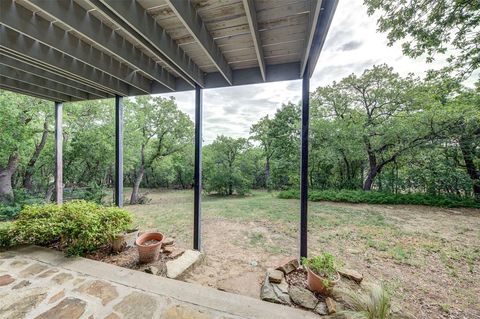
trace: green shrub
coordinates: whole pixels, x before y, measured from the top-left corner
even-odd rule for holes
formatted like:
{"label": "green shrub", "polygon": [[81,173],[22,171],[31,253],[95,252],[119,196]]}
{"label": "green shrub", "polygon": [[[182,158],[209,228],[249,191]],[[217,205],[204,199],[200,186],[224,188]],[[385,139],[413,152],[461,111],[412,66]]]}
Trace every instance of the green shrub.
{"label": "green shrub", "polygon": [[125,210],[113,207],[104,207],[92,202],[80,201],[71,201],[60,206],[55,204],[26,206],[21,212],[15,224],[15,231],[18,238],[21,243],[44,245],[48,245],[54,242],[59,242],[61,248],[65,250],[68,255],[80,255],[86,252],[94,250],[103,245],[108,244],[115,235],[128,229],[131,223],[132,219],[131,215]]}
{"label": "green shrub", "polygon": [[[454,207],[461,207],[480,208],[480,203],[475,201],[475,199],[466,197],[453,196],[433,195],[420,193],[408,194],[397,194],[373,191],[353,190],[325,190],[321,191],[311,190],[308,197],[312,201],[323,201],[344,202],[357,203],[380,204],[408,204],[445,207],[453,208]],[[287,190],[279,193],[279,198],[288,199],[298,199],[301,193],[297,190]]]}
{"label": "green shrub", "polygon": [[5,221],[14,220],[18,215],[24,205],[40,204],[44,203],[44,199],[34,195],[30,194],[24,189],[14,189],[14,200],[8,203],[0,203],[0,221]]}
{"label": "green shrub", "polygon": [[4,248],[13,246],[15,243],[15,235],[13,229],[13,223],[9,222],[0,222],[0,248]]}
{"label": "green shrub", "polygon": [[2,221],[6,221],[14,219],[17,217],[21,209],[21,206],[17,204],[7,205],[3,204],[0,204],[0,222]]}

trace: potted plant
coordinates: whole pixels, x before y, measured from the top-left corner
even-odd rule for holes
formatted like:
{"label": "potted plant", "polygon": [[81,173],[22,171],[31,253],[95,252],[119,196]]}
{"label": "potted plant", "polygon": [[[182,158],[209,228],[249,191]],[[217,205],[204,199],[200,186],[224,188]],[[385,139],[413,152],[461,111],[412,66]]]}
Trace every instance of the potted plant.
{"label": "potted plant", "polygon": [[325,252],[322,254],[314,257],[302,259],[302,264],[306,267],[307,271],[307,279],[308,285],[310,290],[320,293],[323,295],[328,295],[334,285],[340,280],[340,276],[336,269],[336,265],[334,256],[327,252]]}
{"label": "potted plant", "polygon": [[135,243],[137,246],[139,255],[139,259],[140,263],[147,263],[152,262],[158,259],[161,248],[162,242],[164,239],[164,234],[157,232],[146,232],[141,235],[136,239]]}

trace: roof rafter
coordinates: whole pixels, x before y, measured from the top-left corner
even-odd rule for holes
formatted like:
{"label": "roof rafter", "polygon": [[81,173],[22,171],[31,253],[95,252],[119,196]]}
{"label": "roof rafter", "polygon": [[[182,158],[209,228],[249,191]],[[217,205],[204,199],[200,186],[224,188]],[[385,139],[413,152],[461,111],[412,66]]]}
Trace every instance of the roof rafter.
{"label": "roof rafter", "polygon": [[323,0],[311,0],[311,6],[307,30],[307,35],[304,50],[304,52],[301,57],[300,77],[303,77],[310,54],[311,50],[312,44],[317,26],[317,22],[319,17],[322,4]]}
{"label": "roof rafter", "polygon": [[338,0],[323,0],[321,6],[320,14],[315,27],[315,32],[314,37],[315,41],[312,43],[308,59],[309,70],[304,70],[309,72],[309,76],[311,77],[318,60],[321,52],[333,18],[336,8],[338,4]]}
{"label": "roof rafter", "polygon": [[121,63],[117,60],[77,38],[68,32],[57,26],[15,3],[11,2],[11,4],[4,9],[2,7],[2,13],[0,16],[0,23],[48,46],[64,53],[95,68],[107,73],[147,94],[151,92],[151,85],[150,80],[144,77],[132,69]]}
{"label": "roof rafter", "polygon": [[77,98],[80,100],[84,100],[89,99],[89,94],[87,93],[56,82],[53,82],[41,77],[3,65],[0,65],[0,75],[15,80],[26,83],[30,83],[36,86],[53,91],[59,93]]}
{"label": "roof rafter", "polygon": [[173,69],[183,77],[186,81],[192,85],[196,83],[202,87],[204,86],[204,76],[201,70],[164,30],[136,1],[124,0],[107,1],[103,0],[89,0],[90,3],[122,27],[125,31],[129,33],[148,47],[153,47],[153,52]]}
{"label": "roof rafter", "polygon": [[14,91],[19,93],[33,95],[45,99],[53,101],[61,102],[70,101],[74,101],[77,99],[73,99],[69,96],[47,89],[42,88],[28,83],[5,77],[0,74],[0,87],[5,89]]}
{"label": "roof rafter", "polygon": [[266,81],[266,74],[264,56],[263,49],[262,47],[258,29],[258,25],[256,16],[256,12],[255,5],[253,0],[243,0],[243,3],[245,10],[254,45],[257,57],[260,70],[262,75],[263,81]]}
{"label": "roof rafter", "polygon": [[154,61],[114,31],[73,1],[30,0],[28,0],[40,9],[83,35],[92,41],[101,45],[105,50],[121,59],[132,67],[145,74],[151,77],[156,81],[172,90],[175,90],[175,80],[173,76]]}
{"label": "roof rafter", "polygon": [[75,88],[88,93],[92,96],[95,96],[99,98],[109,98],[113,96],[110,95],[93,87],[80,83],[66,77],[61,76],[54,73],[50,71],[45,68],[38,67],[33,64],[25,62],[20,59],[16,59],[12,57],[4,55],[0,50],[0,65],[3,65],[38,76],[51,81]]}
{"label": "roof rafter", "polygon": [[232,85],[233,81],[232,74],[232,70],[206,27],[204,23],[189,0],[165,0],[170,6],[170,7],[195,39],[200,46],[229,84]]}
{"label": "roof rafter", "polygon": [[54,69],[67,72],[72,78],[79,77],[84,79],[89,83],[99,85],[106,89],[107,92],[124,96],[138,94],[137,90],[133,91],[127,84],[82,62],[28,37],[23,35],[0,24],[0,47],[6,51],[8,55],[19,56],[23,56],[27,58],[33,59],[49,66]]}

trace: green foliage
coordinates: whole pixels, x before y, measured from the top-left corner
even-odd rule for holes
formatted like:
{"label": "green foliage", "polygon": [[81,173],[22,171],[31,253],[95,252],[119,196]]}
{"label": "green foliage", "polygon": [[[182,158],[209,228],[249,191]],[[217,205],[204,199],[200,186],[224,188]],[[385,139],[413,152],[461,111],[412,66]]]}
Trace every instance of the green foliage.
{"label": "green foliage", "polygon": [[0,249],[3,248],[11,247],[12,246],[16,243],[15,239],[15,235],[13,229],[13,223],[9,222],[0,222]]}
{"label": "green foliage", "polygon": [[251,186],[251,181],[249,178],[249,168],[244,161],[246,158],[246,150],[248,146],[247,140],[240,138],[236,139],[224,136],[219,136],[213,143],[205,148],[205,161],[204,178],[205,188],[207,192],[215,192],[221,195],[233,195],[234,193],[241,195],[248,193]]}
{"label": "green foliage", "polygon": [[128,229],[132,220],[131,214],[125,210],[114,207],[104,207],[92,202],[80,201],[73,201],[60,205],[50,204],[41,206],[37,205],[27,206],[23,209],[14,225],[14,230],[15,236],[20,243],[36,244],[41,245],[48,245],[55,242],[59,242],[61,248],[66,250],[67,255],[80,255],[86,252],[96,249],[101,246],[109,243],[114,236]]}
{"label": "green foliage", "polygon": [[0,222],[3,221],[11,220],[15,219],[18,215],[21,209],[20,205],[16,204],[4,204],[0,203]]}
{"label": "green foliage", "polygon": [[44,199],[30,194],[24,189],[14,189],[14,200],[9,203],[0,203],[0,221],[4,221],[13,220],[17,217],[21,210],[25,205],[40,204],[44,204]]}
{"label": "green foliage", "polygon": [[335,275],[337,272],[336,268],[337,268],[335,259],[333,255],[329,252],[325,252],[320,255],[309,258],[302,258],[302,264],[321,277],[327,279],[327,281],[323,283],[328,287],[329,285],[329,281],[335,279]]}
{"label": "green foliage", "polygon": [[480,41],[480,33],[477,28],[480,23],[480,5],[478,1],[456,1],[440,0],[427,2],[419,0],[407,1],[385,0],[364,0],[370,15],[380,13],[377,23],[381,32],[388,32],[389,46],[396,42],[401,42],[404,54],[414,58],[426,55],[427,62],[432,62],[438,54],[442,55],[452,53],[447,60],[450,64],[449,69],[459,70],[461,75],[468,75],[480,67],[480,49],[478,45]]}
{"label": "green foliage", "polygon": [[87,201],[94,202],[98,204],[101,204],[103,199],[106,194],[106,191],[104,186],[100,184],[94,183],[96,182],[91,182],[86,190],[84,195],[82,199],[86,200]]}
{"label": "green foliage", "polygon": [[[373,191],[351,190],[326,190],[322,191],[312,190],[309,193],[309,200],[314,201],[322,201],[343,202],[377,204],[406,204],[432,206],[449,207],[463,207],[480,208],[480,203],[476,202],[473,198],[466,197],[450,196],[434,195],[418,193],[410,194],[397,194]],[[298,199],[300,196],[300,192],[296,190],[287,190],[279,193],[279,198],[288,199]]]}

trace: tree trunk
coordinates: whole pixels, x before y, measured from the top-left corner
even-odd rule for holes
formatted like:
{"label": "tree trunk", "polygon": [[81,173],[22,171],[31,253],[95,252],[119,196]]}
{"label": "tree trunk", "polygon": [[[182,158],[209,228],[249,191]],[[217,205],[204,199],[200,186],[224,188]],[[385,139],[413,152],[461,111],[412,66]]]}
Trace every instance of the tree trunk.
{"label": "tree trunk", "polygon": [[133,183],[132,195],[130,198],[130,205],[135,205],[138,201],[138,193],[140,189],[140,182],[141,184],[143,177],[144,172],[145,174],[145,168],[143,164],[139,168],[137,176],[135,176],[135,179]]}
{"label": "tree trunk", "polygon": [[466,168],[467,173],[472,181],[473,187],[473,193],[476,199],[480,201],[480,173],[475,165],[474,160],[473,147],[470,141],[466,138],[462,137],[459,141],[460,148],[462,153]]}
{"label": "tree trunk", "polygon": [[27,165],[25,173],[23,180],[23,187],[31,192],[33,189],[33,183],[32,181],[34,172],[34,168],[35,164],[39,157],[46,143],[48,135],[48,123],[47,118],[45,118],[43,127],[43,131],[40,143],[35,146],[35,150],[30,160]]}
{"label": "tree trunk", "polygon": [[4,202],[7,203],[13,201],[14,198],[12,184],[12,177],[16,170],[19,162],[19,154],[16,152],[9,156],[9,161],[5,167],[0,167],[0,202]]}
{"label": "tree trunk", "polygon": [[367,137],[364,137],[364,141],[367,151],[369,164],[369,168],[367,176],[363,185],[363,190],[368,191],[370,191],[372,187],[375,178],[379,171],[379,168],[377,164],[377,160],[376,155],[372,149],[370,142]]}
{"label": "tree trunk", "polygon": [[52,200],[53,194],[54,188],[55,190],[55,185],[53,184],[51,185],[47,188],[47,190],[45,196],[45,201],[46,203],[50,203]]}
{"label": "tree trunk", "polygon": [[142,179],[145,172],[145,158],[144,153],[145,145],[141,146],[140,158],[141,156],[140,167],[138,173],[135,177],[131,196],[130,203],[132,205],[136,204],[138,202],[139,194],[139,190]]}
{"label": "tree trunk", "polygon": [[270,178],[270,158],[268,157],[266,158],[265,171],[265,184],[266,188],[270,188],[270,182],[269,184]]}
{"label": "tree trunk", "polygon": [[363,190],[368,191],[370,191],[372,187],[374,180],[377,175],[379,171],[379,170],[378,166],[372,166],[374,167],[370,167],[368,174],[363,185]]}

